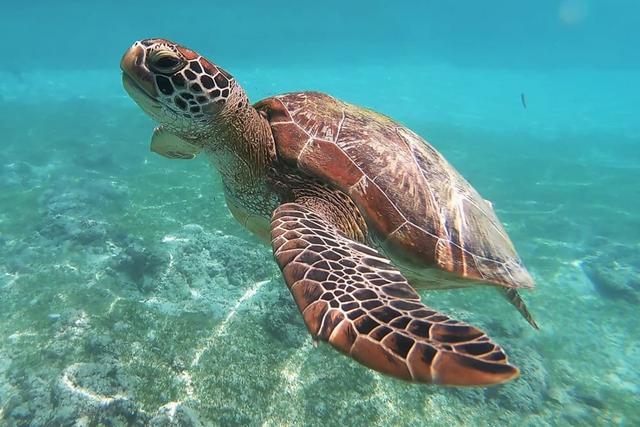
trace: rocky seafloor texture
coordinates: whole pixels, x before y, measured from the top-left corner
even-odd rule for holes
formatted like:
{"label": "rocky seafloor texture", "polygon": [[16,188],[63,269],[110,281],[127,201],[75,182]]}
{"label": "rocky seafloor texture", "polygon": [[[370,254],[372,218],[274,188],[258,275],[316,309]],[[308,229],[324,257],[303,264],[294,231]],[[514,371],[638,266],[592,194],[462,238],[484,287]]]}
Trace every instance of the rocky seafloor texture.
{"label": "rocky seafloor texture", "polygon": [[51,106],[10,102],[1,104],[3,145],[0,164],[0,424],[12,426],[80,425],[153,425],[157,426],[244,425],[632,425],[640,423],[639,331],[636,327],[640,291],[639,200],[631,198],[639,159],[636,136],[616,137],[617,145],[599,144],[614,139],[608,134],[592,134],[585,143],[582,134],[536,137],[525,132],[503,134],[411,122],[417,131],[427,135],[488,199],[492,200],[539,285],[538,291],[524,295],[542,328],[534,332],[491,288],[423,294],[426,303],[486,329],[523,371],[520,378],[508,384],[484,389],[455,389],[413,385],[385,377],[364,368],[323,344],[315,348],[271,257],[270,250],[239,229],[226,210],[217,181],[204,161],[172,162],[147,153],[152,124],[125,101],[98,102],[72,99]]}

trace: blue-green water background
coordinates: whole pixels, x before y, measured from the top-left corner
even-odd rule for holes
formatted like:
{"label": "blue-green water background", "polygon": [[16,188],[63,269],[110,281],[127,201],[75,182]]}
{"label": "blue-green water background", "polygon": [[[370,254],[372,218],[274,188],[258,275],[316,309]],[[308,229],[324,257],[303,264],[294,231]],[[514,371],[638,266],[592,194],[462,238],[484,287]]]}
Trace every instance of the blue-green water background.
{"label": "blue-green water background", "polygon": [[[640,425],[640,394],[638,310],[640,303],[640,6],[633,0],[458,1],[454,4],[432,1],[216,2],[156,2],[25,1],[2,4],[0,82],[0,423],[8,425],[71,425],[76,422],[170,425],[322,425]],[[254,100],[287,91],[316,89],[390,115],[429,139],[495,207],[539,287],[525,296],[542,329],[535,332],[490,289],[422,294],[427,303],[486,329],[523,371],[520,379],[500,387],[464,390],[412,385],[374,374],[325,346],[315,348],[267,250],[236,225],[225,208],[217,178],[204,161],[173,162],[151,154],[147,148],[153,124],[126,96],[120,85],[119,58],[132,41],[150,37],[171,38],[196,50],[232,72]]]}

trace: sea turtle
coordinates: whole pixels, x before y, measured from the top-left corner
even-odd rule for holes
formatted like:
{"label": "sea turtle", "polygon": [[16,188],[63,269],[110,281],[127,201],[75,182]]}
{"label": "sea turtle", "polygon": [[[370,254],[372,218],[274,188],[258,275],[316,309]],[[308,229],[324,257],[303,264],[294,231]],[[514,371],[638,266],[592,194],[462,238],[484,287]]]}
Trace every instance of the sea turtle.
{"label": "sea turtle", "polygon": [[318,92],[297,92],[270,97],[252,105],[238,82],[226,71],[190,49],[164,39],[148,39],[134,43],[121,60],[124,87],[137,104],[159,124],[152,135],[151,150],[170,159],[191,159],[203,153],[220,173],[228,209],[241,224],[271,246],[277,263],[314,340],[321,339],[370,368],[405,380],[450,385],[488,385],[508,381],[518,375],[518,369],[508,363],[505,353],[481,330],[450,318],[423,305],[414,287],[447,288],[483,283],[506,290],[506,295],[534,325],[515,289],[533,287],[533,282],[488,201],[484,200],[458,172],[424,139],[389,117]]}

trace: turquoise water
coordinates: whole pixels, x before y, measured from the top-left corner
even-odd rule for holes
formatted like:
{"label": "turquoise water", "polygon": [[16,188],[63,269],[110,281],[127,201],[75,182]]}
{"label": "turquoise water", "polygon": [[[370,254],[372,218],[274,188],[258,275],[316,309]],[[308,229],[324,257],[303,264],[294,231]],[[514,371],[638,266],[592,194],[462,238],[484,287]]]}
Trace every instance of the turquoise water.
{"label": "turquoise water", "polygon": [[[218,3],[34,1],[3,6],[0,33],[5,41],[0,70],[0,425],[639,425],[640,423],[640,333],[637,327],[640,296],[640,56],[637,46],[640,11],[635,1],[557,0],[515,2],[503,0],[484,2],[462,1],[448,7],[437,2]],[[535,332],[493,292],[481,288],[421,294],[428,304],[485,329],[523,372],[515,382],[491,388],[460,389],[408,384],[369,371],[325,345],[314,347],[269,251],[235,223],[224,204],[220,182],[204,160],[177,163],[148,152],[153,124],[121,89],[119,59],[134,40],[150,37],[167,37],[195,49],[234,74],[254,101],[286,91],[319,90],[392,116],[428,139],[494,206],[538,285],[524,296],[542,328]]]}

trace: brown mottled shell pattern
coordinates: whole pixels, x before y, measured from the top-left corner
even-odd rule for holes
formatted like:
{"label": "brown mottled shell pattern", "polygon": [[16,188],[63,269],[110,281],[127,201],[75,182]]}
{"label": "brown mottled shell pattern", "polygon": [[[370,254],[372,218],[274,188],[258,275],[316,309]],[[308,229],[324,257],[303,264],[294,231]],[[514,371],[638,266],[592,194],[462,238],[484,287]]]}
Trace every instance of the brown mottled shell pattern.
{"label": "brown mottled shell pattern", "polygon": [[325,94],[313,92],[299,92],[268,98],[256,104],[256,109],[266,112],[272,128],[279,157],[304,172],[332,185],[349,194],[361,211],[382,250],[402,267],[410,271],[436,267],[465,278],[512,288],[533,287],[533,281],[515,251],[514,247],[489,203],[481,197],[461,175],[426,141],[404,126],[381,114],[343,102]]}

